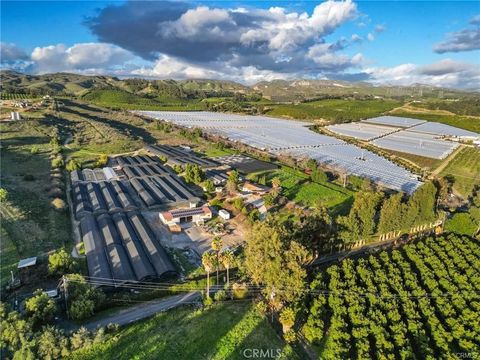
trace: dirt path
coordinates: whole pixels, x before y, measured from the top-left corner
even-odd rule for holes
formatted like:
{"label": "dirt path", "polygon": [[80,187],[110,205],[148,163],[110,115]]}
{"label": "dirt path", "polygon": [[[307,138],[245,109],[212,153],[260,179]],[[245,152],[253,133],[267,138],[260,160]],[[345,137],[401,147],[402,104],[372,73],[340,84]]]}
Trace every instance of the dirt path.
{"label": "dirt path", "polygon": [[465,148],[465,146],[464,145],[460,145],[456,150],[445,159],[445,161],[432,172],[432,176],[436,177],[437,176],[443,171],[452,160],[456,157],[459,152]]}

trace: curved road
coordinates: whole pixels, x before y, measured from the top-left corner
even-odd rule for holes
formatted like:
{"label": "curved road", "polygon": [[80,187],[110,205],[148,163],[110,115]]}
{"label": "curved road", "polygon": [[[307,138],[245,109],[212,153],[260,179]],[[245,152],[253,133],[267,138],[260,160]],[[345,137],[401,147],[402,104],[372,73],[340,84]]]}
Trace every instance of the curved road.
{"label": "curved road", "polygon": [[89,330],[94,330],[100,327],[104,327],[111,323],[117,324],[123,326],[149,317],[159,312],[162,312],[181,305],[197,302],[201,299],[200,292],[191,292],[183,294],[175,295],[170,297],[143,303],[130,307],[110,316],[82,325]]}

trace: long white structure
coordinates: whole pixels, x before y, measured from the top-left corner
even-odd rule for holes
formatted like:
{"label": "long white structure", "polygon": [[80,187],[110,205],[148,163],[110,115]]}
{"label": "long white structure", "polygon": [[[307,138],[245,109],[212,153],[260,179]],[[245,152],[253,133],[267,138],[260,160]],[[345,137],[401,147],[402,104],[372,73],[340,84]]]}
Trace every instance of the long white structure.
{"label": "long white structure", "polygon": [[458,140],[473,140],[480,139],[480,134],[439,123],[429,122],[422,120],[407,118],[402,118],[391,116],[382,116],[375,118],[369,119],[358,122],[333,125],[327,127],[327,129],[337,134],[367,141],[376,146],[382,148],[437,159],[444,159],[459,146]]}
{"label": "long white structure", "polygon": [[180,126],[201,128],[208,132],[232,141],[236,141],[270,153],[274,155],[290,155],[297,159],[306,158],[312,158],[323,164],[346,173],[368,178],[388,188],[413,193],[421,183],[415,175],[390,161],[373,153],[330,136],[321,135],[308,129],[309,124],[304,122],[259,116],[253,116],[208,112],[140,111],[141,114],[157,119],[174,123]]}

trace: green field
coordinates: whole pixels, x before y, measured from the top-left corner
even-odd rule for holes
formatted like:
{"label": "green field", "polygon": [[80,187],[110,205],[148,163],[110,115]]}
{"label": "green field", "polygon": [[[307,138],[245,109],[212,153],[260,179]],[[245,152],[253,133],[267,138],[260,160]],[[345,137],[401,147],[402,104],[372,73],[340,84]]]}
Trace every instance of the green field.
{"label": "green field", "polygon": [[181,99],[170,96],[147,97],[121,90],[92,90],[82,96],[83,100],[102,106],[111,107],[119,109],[146,110],[202,110],[203,106],[200,102],[186,99]]}
{"label": "green field", "polygon": [[[2,281],[8,280],[10,271],[14,269],[19,259],[43,254],[48,251],[62,246],[66,243],[71,242],[70,223],[67,213],[55,211],[50,203],[53,199],[48,196],[48,190],[52,183],[50,178],[49,139],[47,135],[52,133],[52,128],[39,121],[7,123],[0,125],[2,150],[2,156],[0,169],[1,179],[1,186],[8,191],[8,200],[0,205],[0,210],[2,218],[1,227],[1,256],[2,260],[1,269]],[[31,150],[34,146],[39,150],[34,155]]]}
{"label": "green field", "polygon": [[268,115],[275,116],[288,117],[298,119],[307,120],[324,119],[336,123],[353,121],[381,115],[390,110],[401,105],[401,102],[393,100],[355,100],[333,99],[327,99],[293,105],[273,105],[271,110],[267,112]]}
{"label": "green field", "polygon": [[219,304],[205,310],[196,310],[191,307],[185,307],[158,314],[154,318],[124,328],[112,339],[85,350],[74,353],[72,359],[161,359],[199,359],[232,359],[246,359],[242,352],[246,349],[282,349],[283,356],[277,359],[298,359],[292,348],[284,343],[276,334],[264,317],[258,315],[250,301],[236,301]]}
{"label": "green field", "polygon": [[256,173],[249,176],[252,180],[257,180],[264,176],[269,184],[275,176],[280,179],[283,190],[283,195],[300,205],[316,207],[320,204],[335,211],[341,211],[342,206],[349,206],[353,192],[333,182],[318,183],[314,183],[309,180],[309,176],[301,171],[283,165],[280,169]]}
{"label": "green field", "polygon": [[442,171],[440,176],[453,175],[454,179],[454,183],[453,187],[462,195],[466,197],[470,195],[475,186],[480,186],[480,149],[476,148],[468,147],[459,152]]}

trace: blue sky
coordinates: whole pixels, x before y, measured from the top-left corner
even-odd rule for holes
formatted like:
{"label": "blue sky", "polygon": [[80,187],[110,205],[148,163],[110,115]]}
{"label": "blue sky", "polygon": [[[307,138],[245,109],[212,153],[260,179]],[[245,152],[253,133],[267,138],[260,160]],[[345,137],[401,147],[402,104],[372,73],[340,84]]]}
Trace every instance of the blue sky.
{"label": "blue sky", "polygon": [[151,2],[43,1],[1,1],[2,67],[34,73],[65,71],[165,78],[183,78],[202,77],[225,78],[248,83],[276,78],[334,78],[406,85],[410,82],[423,82],[444,86],[479,88],[480,44],[480,2],[438,1],[419,2],[393,1],[324,2],[319,1],[299,2],[260,2],[256,1],[208,2]]}

